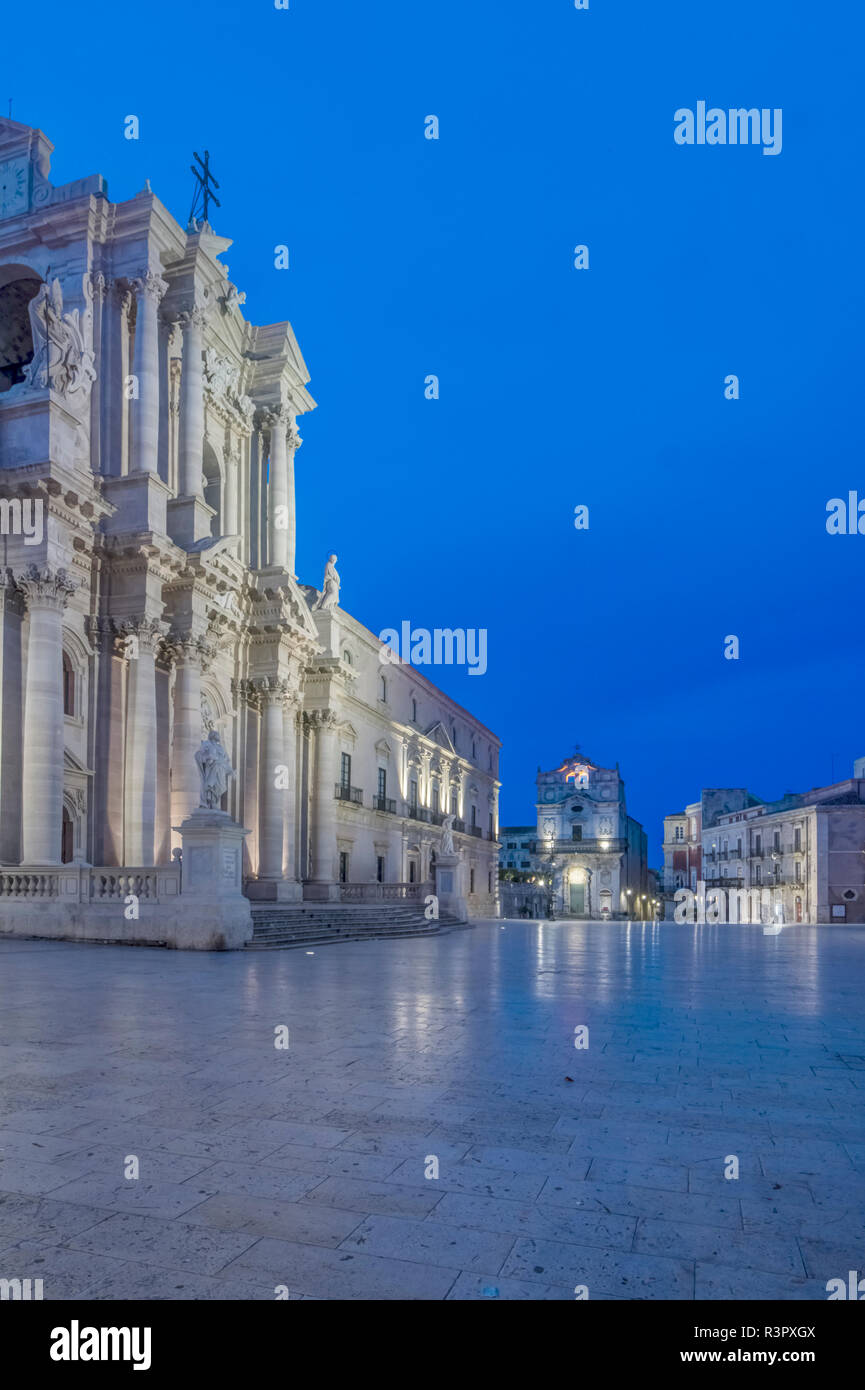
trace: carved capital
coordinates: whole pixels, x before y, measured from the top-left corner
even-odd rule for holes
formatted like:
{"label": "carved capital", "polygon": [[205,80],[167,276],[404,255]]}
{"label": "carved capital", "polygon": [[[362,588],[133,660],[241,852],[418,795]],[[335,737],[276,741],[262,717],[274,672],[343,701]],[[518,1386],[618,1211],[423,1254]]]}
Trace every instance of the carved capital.
{"label": "carved capital", "polygon": [[304,725],[308,728],[315,730],[320,733],[331,733],[336,731],[339,723],[339,717],[336,711],[329,709],[320,709],[318,710],[304,711],[303,716]]}
{"label": "carved capital", "polygon": [[255,679],[252,683],[256,689],[260,706],[265,707],[284,704],[289,690],[288,682],[283,678],[272,676],[268,676]]}
{"label": "carved capital", "polygon": [[255,423],[258,428],[271,432],[281,427],[287,430],[291,424],[291,414],[283,404],[273,407],[260,409],[256,414]]}
{"label": "carved capital", "polygon": [[89,286],[91,295],[94,300],[101,301],[107,293],[108,287],[108,282],[103,272],[99,271],[91,271],[89,277]]}
{"label": "carved capital", "polygon": [[191,308],[183,309],[178,316],[178,320],[185,334],[191,329],[196,330],[203,330],[207,323],[208,311],[204,306],[195,303]]}
{"label": "carved capital", "polygon": [[141,655],[156,655],[165,638],[168,628],[165,622],[143,616],[118,623],[117,640],[120,653],[129,659],[135,659]]}
{"label": "carved capital", "polygon": [[15,585],[23,596],[29,609],[46,608],[62,611],[79,585],[61,568],[54,570],[32,564],[25,570],[15,575]]}
{"label": "carved capital", "polygon": [[158,306],[169,287],[168,282],[149,268],[138,277],[133,280],[132,284],[139,301],[145,298],[151,302],[154,306]]}

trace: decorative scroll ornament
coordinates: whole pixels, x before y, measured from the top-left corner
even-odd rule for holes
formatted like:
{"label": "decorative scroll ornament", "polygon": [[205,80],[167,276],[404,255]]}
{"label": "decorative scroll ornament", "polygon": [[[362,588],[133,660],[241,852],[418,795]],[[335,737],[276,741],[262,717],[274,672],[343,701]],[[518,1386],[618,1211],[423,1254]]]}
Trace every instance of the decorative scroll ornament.
{"label": "decorative scroll ornament", "polygon": [[88,349],[78,309],[64,313],[62,291],[59,280],[55,277],[50,286],[44,282],[29,307],[34,353],[28,372],[28,385],[36,390],[49,386],[58,395],[74,403],[76,396],[85,401],[96,378],[93,353]]}

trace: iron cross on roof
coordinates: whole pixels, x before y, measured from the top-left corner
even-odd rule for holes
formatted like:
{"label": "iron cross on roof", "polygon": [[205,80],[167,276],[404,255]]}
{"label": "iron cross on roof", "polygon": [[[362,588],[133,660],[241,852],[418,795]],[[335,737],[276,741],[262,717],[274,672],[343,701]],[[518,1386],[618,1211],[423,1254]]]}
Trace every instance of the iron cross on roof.
{"label": "iron cross on roof", "polygon": [[206,225],[209,221],[209,205],[211,201],[218,207],[222,206],[209,185],[213,184],[213,189],[220,188],[209,167],[209,151],[205,150],[204,158],[194,151],[194,157],[200,168],[191,165],[190,169],[196,182],[189,222],[195,225],[200,210],[201,220]]}

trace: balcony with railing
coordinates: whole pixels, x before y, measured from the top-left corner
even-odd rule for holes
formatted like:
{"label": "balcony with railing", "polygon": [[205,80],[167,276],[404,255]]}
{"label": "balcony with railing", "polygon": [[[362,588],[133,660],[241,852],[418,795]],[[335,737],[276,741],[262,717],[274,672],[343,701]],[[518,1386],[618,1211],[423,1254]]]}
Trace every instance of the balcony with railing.
{"label": "balcony with railing", "polygon": [[468,829],[469,834],[477,838],[483,838],[483,830],[481,826],[475,825],[471,825]]}
{"label": "balcony with railing", "polygon": [[412,802],[407,803],[406,815],[410,818],[425,823],[429,823],[430,819],[430,813],[429,809]]}
{"label": "balcony with railing", "polygon": [[373,798],[373,807],[375,810],[389,814],[396,814],[396,801],[383,796],[375,795]]}
{"label": "balcony with railing", "polygon": [[529,843],[530,852],[537,854],[562,853],[622,854],[628,849],[627,839],[599,838],[584,838],[580,839],[534,840]]}
{"label": "balcony with railing", "polygon": [[363,790],[358,788],[338,783],[335,786],[335,798],[342,801],[347,802],[361,806],[363,805]]}

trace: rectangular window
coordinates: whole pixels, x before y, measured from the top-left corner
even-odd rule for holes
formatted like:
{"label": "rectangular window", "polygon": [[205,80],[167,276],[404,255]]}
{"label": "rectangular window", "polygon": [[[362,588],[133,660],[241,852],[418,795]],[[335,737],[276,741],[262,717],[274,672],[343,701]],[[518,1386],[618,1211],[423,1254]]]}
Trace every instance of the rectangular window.
{"label": "rectangular window", "polygon": [[801,827],[796,827],[794,831],[794,848],[797,852],[801,850]]}
{"label": "rectangular window", "polygon": [[470,894],[474,894],[475,890],[475,871],[473,867],[470,871]]}
{"label": "rectangular window", "polygon": [[781,847],[781,836],[779,830],[775,830],[773,834],[773,846],[774,850],[779,851]]}
{"label": "rectangular window", "polygon": [[456,791],[452,791],[450,801],[450,814],[457,816],[458,814],[458,794]]}
{"label": "rectangular window", "polygon": [[797,883],[802,883],[802,869],[801,862],[797,861],[795,864],[795,878]]}
{"label": "rectangular window", "polygon": [[385,798],[387,793],[387,769],[379,767],[377,775],[377,795],[381,798]]}
{"label": "rectangular window", "polygon": [[741,837],[737,839],[737,847],[736,854],[737,852],[737,857],[741,858],[742,852],[742,841]]}
{"label": "rectangular window", "polygon": [[349,860],[349,856],[347,852],[341,851],[339,854],[339,883],[348,883]]}
{"label": "rectangular window", "polygon": [[494,818],[493,813],[489,813],[489,836],[490,840],[494,840]]}
{"label": "rectangular window", "polygon": [[756,854],[760,854],[762,851],[762,835],[756,833],[754,843],[754,849]]}
{"label": "rectangular window", "polygon": [[488,893],[492,894],[493,890],[492,881],[492,872],[488,872]]}
{"label": "rectangular window", "polygon": [[385,881],[385,858],[382,856],[377,856],[377,882],[382,883]]}
{"label": "rectangular window", "polygon": [[348,789],[351,784],[351,755],[344,752],[341,755],[340,784],[343,789]]}
{"label": "rectangular window", "polygon": [[582,838],[582,828],[579,824],[572,827],[572,841],[580,841]]}
{"label": "rectangular window", "polygon": [[416,780],[412,779],[410,782],[410,799],[409,797],[411,808],[417,810],[418,800],[418,785]]}
{"label": "rectangular window", "polygon": [[439,803],[439,787],[437,783],[434,783],[432,790],[432,810],[438,814],[440,808]]}
{"label": "rectangular window", "polygon": [[471,824],[474,829],[477,825],[477,809],[475,805],[472,805],[471,810]]}
{"label": "rectangular window", "polygon": [[415,861],[412,859],[409,863],[409,883],[415,883],[416,879],[416,868]]}
{"label": "rectangular window", "polygon": [[758,885],[762,883],[762,869],[761,865],[757,865],[755,869],[755,883]]}

